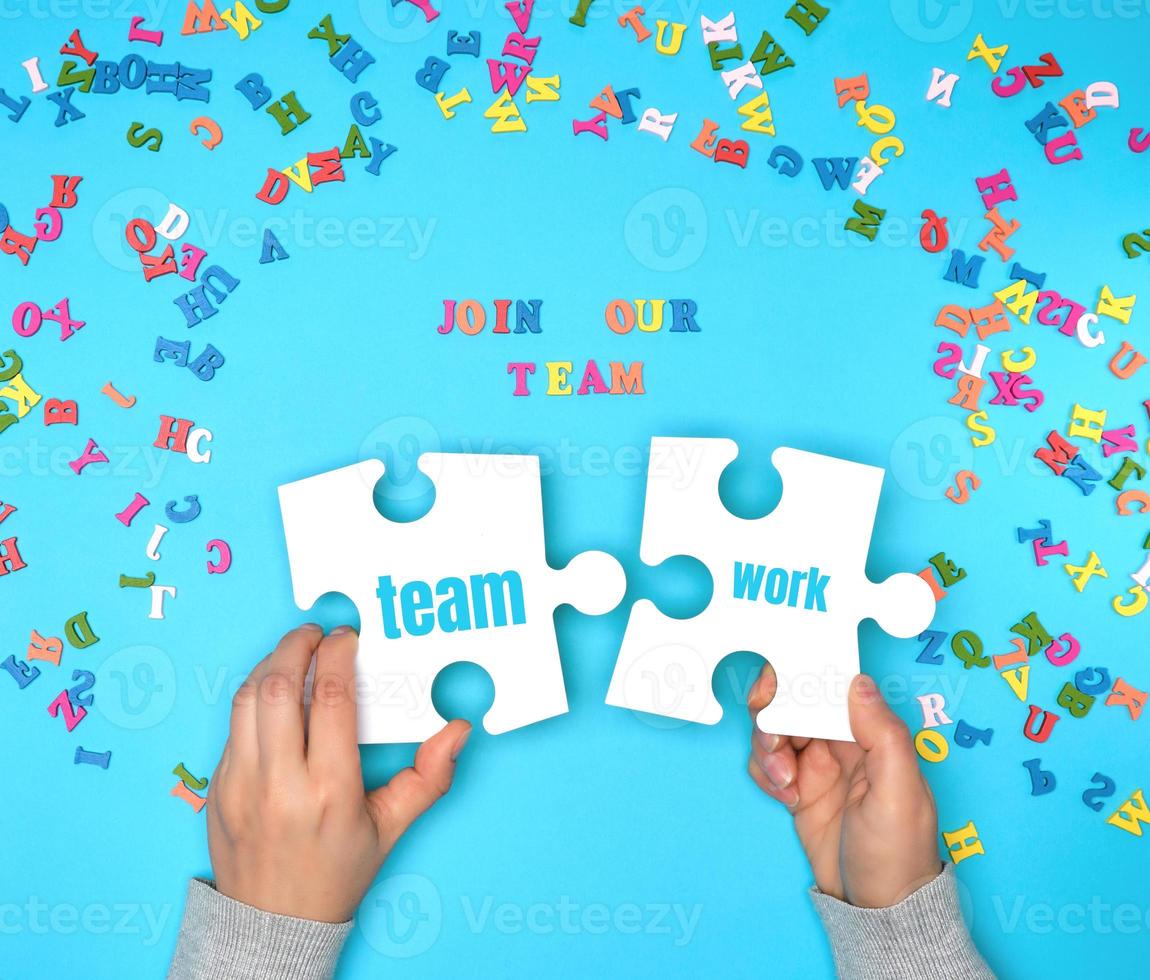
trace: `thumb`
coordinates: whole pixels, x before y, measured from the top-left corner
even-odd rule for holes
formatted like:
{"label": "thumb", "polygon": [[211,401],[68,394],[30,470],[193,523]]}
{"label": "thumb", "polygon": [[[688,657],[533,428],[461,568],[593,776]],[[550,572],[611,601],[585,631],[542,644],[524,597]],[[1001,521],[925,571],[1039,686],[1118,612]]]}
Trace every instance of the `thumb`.
{"label": "thumb", "polygon": [[764,663],[759,675],[748,694],[747,705],[753,721],[758,713],[774,699],[777,689],[777,677],[773,668],[770,663]]}
{"label": "thumb", "polygon": [[860,674],[853,679],[849,692],[849,716],[852,732],[864,754],[864,764],[868,780],[878,789],[893,788],[920,777],[913,746],[907,726],[889,707],[871,677]]}
{"label": "thumb", "polygon": [[367,806],[384,844],[389,850],[415,820],[449,791],[453,781],[456,761],[471,733],[471,725],[463,720],[454,720],[422,744],[417,751],[413,765],[397,773],[388,783],[369,792],[366,797]]}

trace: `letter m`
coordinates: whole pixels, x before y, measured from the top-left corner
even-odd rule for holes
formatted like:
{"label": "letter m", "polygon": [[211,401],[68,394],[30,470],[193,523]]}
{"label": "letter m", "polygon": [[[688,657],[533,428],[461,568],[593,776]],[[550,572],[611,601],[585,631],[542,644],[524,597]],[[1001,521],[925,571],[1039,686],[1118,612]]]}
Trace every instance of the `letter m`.
{"label": "letter m", "polygon": [[181,34],[185,35],[208,32],[214,30],[227,30],[228,26],[220,16],[212,0],[205,0],[201,8],[194,0],[190,0],[186,12]]}
{"label": "letter m", "polygon": [[1059,432],[1052,430],[1046,438],[1050,448],[1041,447],[1035,452],[1035,456],[1046,464],[1057,474],[1061,475],[1067,467],[1079,453],[1077,447],[1067,441]]}
{"label": "letter m", "polygon": [[856,200],[853,206],[855,216],[849,219],[845,224],[845,229],[859,234],[871,241],[875,239],[877,231],[886,213],[885,209],[881,209],[865,203],[861,200]]}
{"label": "letter m", "polygon": [[474,620],[476,628],[486,628],[489,624],[498,627],[506,626],[508,621],[507,607],[510,603],[512,622],[517,625],[525,623],[525,616],[522,583],[519,574],[514,571],[508,571],[500,575],[494,572],[483,575],[471,575],[470,580]]}
{"label": "letter m", "polygon": [[972,256],[968,259],[962,249],[952,249],[949,266],[943,278],[971,288],[977,288],[981,269],[985,260],[984,256]]}

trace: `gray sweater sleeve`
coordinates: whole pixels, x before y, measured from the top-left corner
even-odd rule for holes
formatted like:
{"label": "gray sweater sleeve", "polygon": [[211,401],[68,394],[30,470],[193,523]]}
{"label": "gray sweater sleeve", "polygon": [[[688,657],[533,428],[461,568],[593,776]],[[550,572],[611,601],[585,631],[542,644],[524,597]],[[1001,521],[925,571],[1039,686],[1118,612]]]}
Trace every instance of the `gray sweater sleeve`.
{"label": "gray sweater sleeve", "polygon": [[870,909],[855,907],[811,888],[811,896],[829,938],[838,975],[843,980],[995,980],[995,976],[974,946],[962,916],[955,885],[954,866],[948,862],[938,877],[896,905],[888,908]]}
{"label": "gray sweater sleeve", "polygon": [[324,923],[266,912],[226,897],[215,890],[214,884],[201,878],[190,881],[184,916],[167,980],[330,980],[352,923]]}

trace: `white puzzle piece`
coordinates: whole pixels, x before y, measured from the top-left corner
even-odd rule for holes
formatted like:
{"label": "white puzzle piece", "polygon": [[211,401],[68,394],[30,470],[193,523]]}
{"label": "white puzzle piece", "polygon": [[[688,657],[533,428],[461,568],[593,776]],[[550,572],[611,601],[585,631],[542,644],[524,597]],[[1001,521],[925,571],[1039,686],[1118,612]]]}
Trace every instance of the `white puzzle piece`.
{"label": "white puzzle piece", "polygon": [[607,697],[608,704],[705,724],[716,724],[723,712],[711,689],[714,669],[727,654],[744,649],[762,654],[773,666],[780,684],[774,701],[757,715],[760,729],[774,733],[852,741],[847,709],[847,688],[859,669],[857,629],[861,620],[873,617],[886,632],[901,638],[917,635],[930,624],[936,606],[930,586],[916,575],[900,572],[878,585],[866,579],[865,566],[884,473],[883,469],[789,448],[776,448],[771,458],[782,479],[783,493],[777,508],[761,520],[743,520],[729,513],[719,499],[719,479],[738,453],[737,443],[726,439],[657,438],[652,440],[640,554],[643,563],[656,566],[672,556],[689,555],[706,564],[715,585],[710,605],[694,619],[665,617],[650,600],[637,600],[632,610]]}
{"label": "white puzzle piece", "polygon": [[460,660],[477,664],[489,673],[495,688],[494,702],[483,720],[488,733],[500,734],[568,711],[553,618],[555,607],[568,602],[586,614],[600,615],[617,606],[626,588],[622,568],[612,556],[594,551],[579,554],[562,570],[551,569],[545,558],[539,462],[536,456],[425,453],[418,467],[435,482],[436,500],[429,514],[411,524],[387,521],[373,505],[373,488],[386,469],[380,460],[368,460],[278,488],[296,604],[307,610],[325,592],[342,592],[356,604],[362,622],[357,667],[360,743],[422,742],[446,723],[432,705],[431,690],[437,673]]}

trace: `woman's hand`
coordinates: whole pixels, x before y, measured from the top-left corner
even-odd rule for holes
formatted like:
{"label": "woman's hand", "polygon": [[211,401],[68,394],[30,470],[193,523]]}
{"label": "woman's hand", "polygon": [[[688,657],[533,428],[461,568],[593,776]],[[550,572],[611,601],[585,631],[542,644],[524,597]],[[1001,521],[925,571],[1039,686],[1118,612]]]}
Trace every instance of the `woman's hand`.
{"label": "woman's hand", "polygon": [[[275,650],[257,665],[233,700],[230,735],[208,793],[208,840],[217,889],[226,896],[265,911],[325,922],[342,922],[350,919],[392,847],[413,821],[449,790],[457,759],[472,729],[465,721],[453,721],[419,748],[413,766],[397,774],[387,785],[365,793],[357,741],[354,662],[359,638],[351,627],[340,627],[325,637],[321,627],[308,624],[285,635]],[[303,685],[314,656],[315,673],[309,723],[305,737]]]}
{"label": "woman's hand", "polygon": [[[937,816],[932,793],[920,770],[907,726],[889,709],[871,678],[861,674],[853,680],[849,693],[850,724],[857,743],[788,737],[753,730],[749,773],[762,790],[791,810],[798,835],[820,891],[856,906],[878,908],[897,904],[940,874]],[[776,689],[775,672],[766,664],[747,700],[752,719],[773,699]]]}

